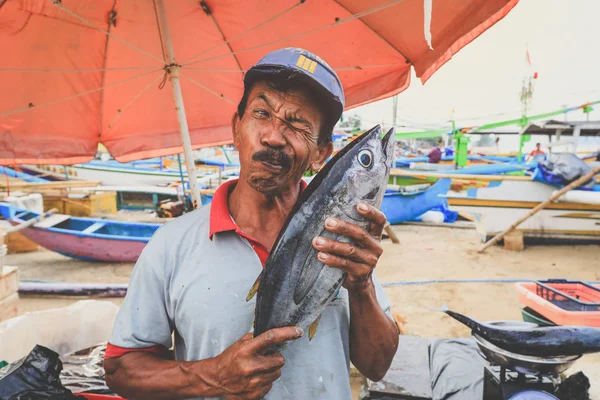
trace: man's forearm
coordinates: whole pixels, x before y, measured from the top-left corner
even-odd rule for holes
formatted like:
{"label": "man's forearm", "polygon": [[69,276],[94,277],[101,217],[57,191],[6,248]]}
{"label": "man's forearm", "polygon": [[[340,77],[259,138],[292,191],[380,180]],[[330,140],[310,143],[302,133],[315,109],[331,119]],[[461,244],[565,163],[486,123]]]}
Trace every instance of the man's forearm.
{"label": "man's forearm", "polygon": [[350,317],[350,349],[351,361],[363,375],[374,381],[382,379],[390,366],[398,345],[398,329],[394,321],[389,318],[381,309],[376,297],[375,288],[370,280],[363,290],[349,291]]}
{"label": "man's forearm", "polygon": [[215,397],[222,395],[220,391],[211,385],[209,381],[202,377],[210,373],[211,363],[210,359],[201,361],[189,362],[176,361],[163,359],[153,354],[142,352],[132,352],[117,358],[109,358],[104,361],[106,384],[115,392],[131,400],[141,399],[162,400],[170,400],[187,399],[193,397]]}

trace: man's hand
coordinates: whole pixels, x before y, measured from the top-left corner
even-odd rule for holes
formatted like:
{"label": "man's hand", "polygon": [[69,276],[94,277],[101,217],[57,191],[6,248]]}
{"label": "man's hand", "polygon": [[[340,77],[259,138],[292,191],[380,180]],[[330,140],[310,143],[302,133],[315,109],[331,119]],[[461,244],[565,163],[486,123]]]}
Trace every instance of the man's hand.
{"label": "man's hand", "polygon": [[223,392],[223,396],[229,400],[254,399],[262,399],[270,390],[274,381],[280,377],[282,368],[285,362],[283,356],[278,353],[264,355],[273,345],[300,338],[303,334],[303,330],[298,327],[284,327],[270,330],[253,339],[252,334],[247,334],[228,348],[218,356],[212,359],[211,368],[212,372],[207,377],[207,383]]}
{"label": "man's hand", "polygon": [[344,270],[348,274],[343,287],[351,291],[371,287],[371,275],[383,251],[380,242],[386,219],[381,211],[369,205],[361,203],[357,208],[358,212],[369,222],[367,229],[348,222],[333,218],[328,218],[325,223],[325,227],[328,231],[340,234],[352,240],[356,245],[328,239],[321,237],[315,237],[312,244],[318,251],[318,259],[326,265]]}

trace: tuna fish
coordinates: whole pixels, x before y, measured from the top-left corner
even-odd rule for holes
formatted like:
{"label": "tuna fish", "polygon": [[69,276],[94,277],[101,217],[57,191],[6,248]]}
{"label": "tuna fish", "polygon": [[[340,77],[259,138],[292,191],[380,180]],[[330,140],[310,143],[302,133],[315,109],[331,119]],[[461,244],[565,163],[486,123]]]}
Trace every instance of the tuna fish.
{"label": "tuna fish", "polygon": [[588,353],[600,352],[600,329],[576,326],[563,326],[520,328],[502,328],[479,322],[471,318],[444,308],[445,313],[472,329],[472,333],[484,339],[500,348],[517,354],[541,357],[580,355]]}
{"label": "tuna fish", "polygon": [[302,193],[284,225],[262,272],[248,295],[248,300],[257,292],[254,328],[254,337],[272,328],[287,326],[299,326],[307,330],[311,339],[315,333],[321,312],[334,297],[344,282],[346,275],[342,270],[326,266],[317,259],[317,253],[312,244],[313,238],[317,236],[348,242],[347,238],[325,231],[324,224],[326,218],[331,217],[342,219],[366,227],[368,222],[357,212],[357,205],[362,202],[379,208],[386,188],[391,164],[393,159],[393,129],[382,138],[381,127],[377,125],[337,153],[315,177]]}

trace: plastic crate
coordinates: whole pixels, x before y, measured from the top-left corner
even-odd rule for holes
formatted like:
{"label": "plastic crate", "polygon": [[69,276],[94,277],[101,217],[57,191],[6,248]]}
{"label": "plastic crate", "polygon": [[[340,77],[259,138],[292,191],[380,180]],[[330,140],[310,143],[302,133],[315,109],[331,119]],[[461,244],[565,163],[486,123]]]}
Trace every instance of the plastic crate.
{"label": "plastic crate", "polygon": [[534,323],[541,327],[555,326],[555,324],[539,313],[535,311],[528,307],[524,307],[521,311],[524,322]]}
{"label": "plastic crate", "polygon": [[536,281],[536,294],[546,300],[567,311],[600,311],[600,289],[580,281],[568,281],[564,279],[554,279],[545,281]]}
{"label": "plastic crate", "polygon": [[[600,311],[570,311],[562,308],[537,294],[537,282],[520,282],[516,284],[516,289],[518,293],[520,302],[525,306],[533,310],[548,320],[558,325],[564,326],[568,325],[597,327],[600,328]],[[549,284],[556,290],[555,284]],[[591,286],[596,290],[597,286]]]}

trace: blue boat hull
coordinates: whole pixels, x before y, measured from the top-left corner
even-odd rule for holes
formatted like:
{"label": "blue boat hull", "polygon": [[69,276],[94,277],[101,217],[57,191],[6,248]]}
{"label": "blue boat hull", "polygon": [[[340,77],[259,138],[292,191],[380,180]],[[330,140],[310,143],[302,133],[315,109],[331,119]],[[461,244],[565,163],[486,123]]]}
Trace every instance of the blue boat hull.
{"label": "blue boat hull", "polygon": [[[47,249],[70,257],[89,261],[112,262],[135,262],[151,237],[162,224],[129,223],[98,219],[70,217],[46,228],[31,226],[22,230],[21,233],[34,242]],[[5,203],[0,203],[0,213],[14,226],[39,217],[37,213],[25,210],[17,209]]]}
{"label": "blue boat hull", "polygon": [[388,221],[392,224],[397,224],[414,219],[429,210],[440,205],[445,201],[445,197],[440,196],[447,193],[450,188],[451,183],[451,179],[447,178],[440,179],[425,191],[414,195],[408,195],[395,192],[390,192],[386,193],[382,202],[381,210],[385,215]]}

